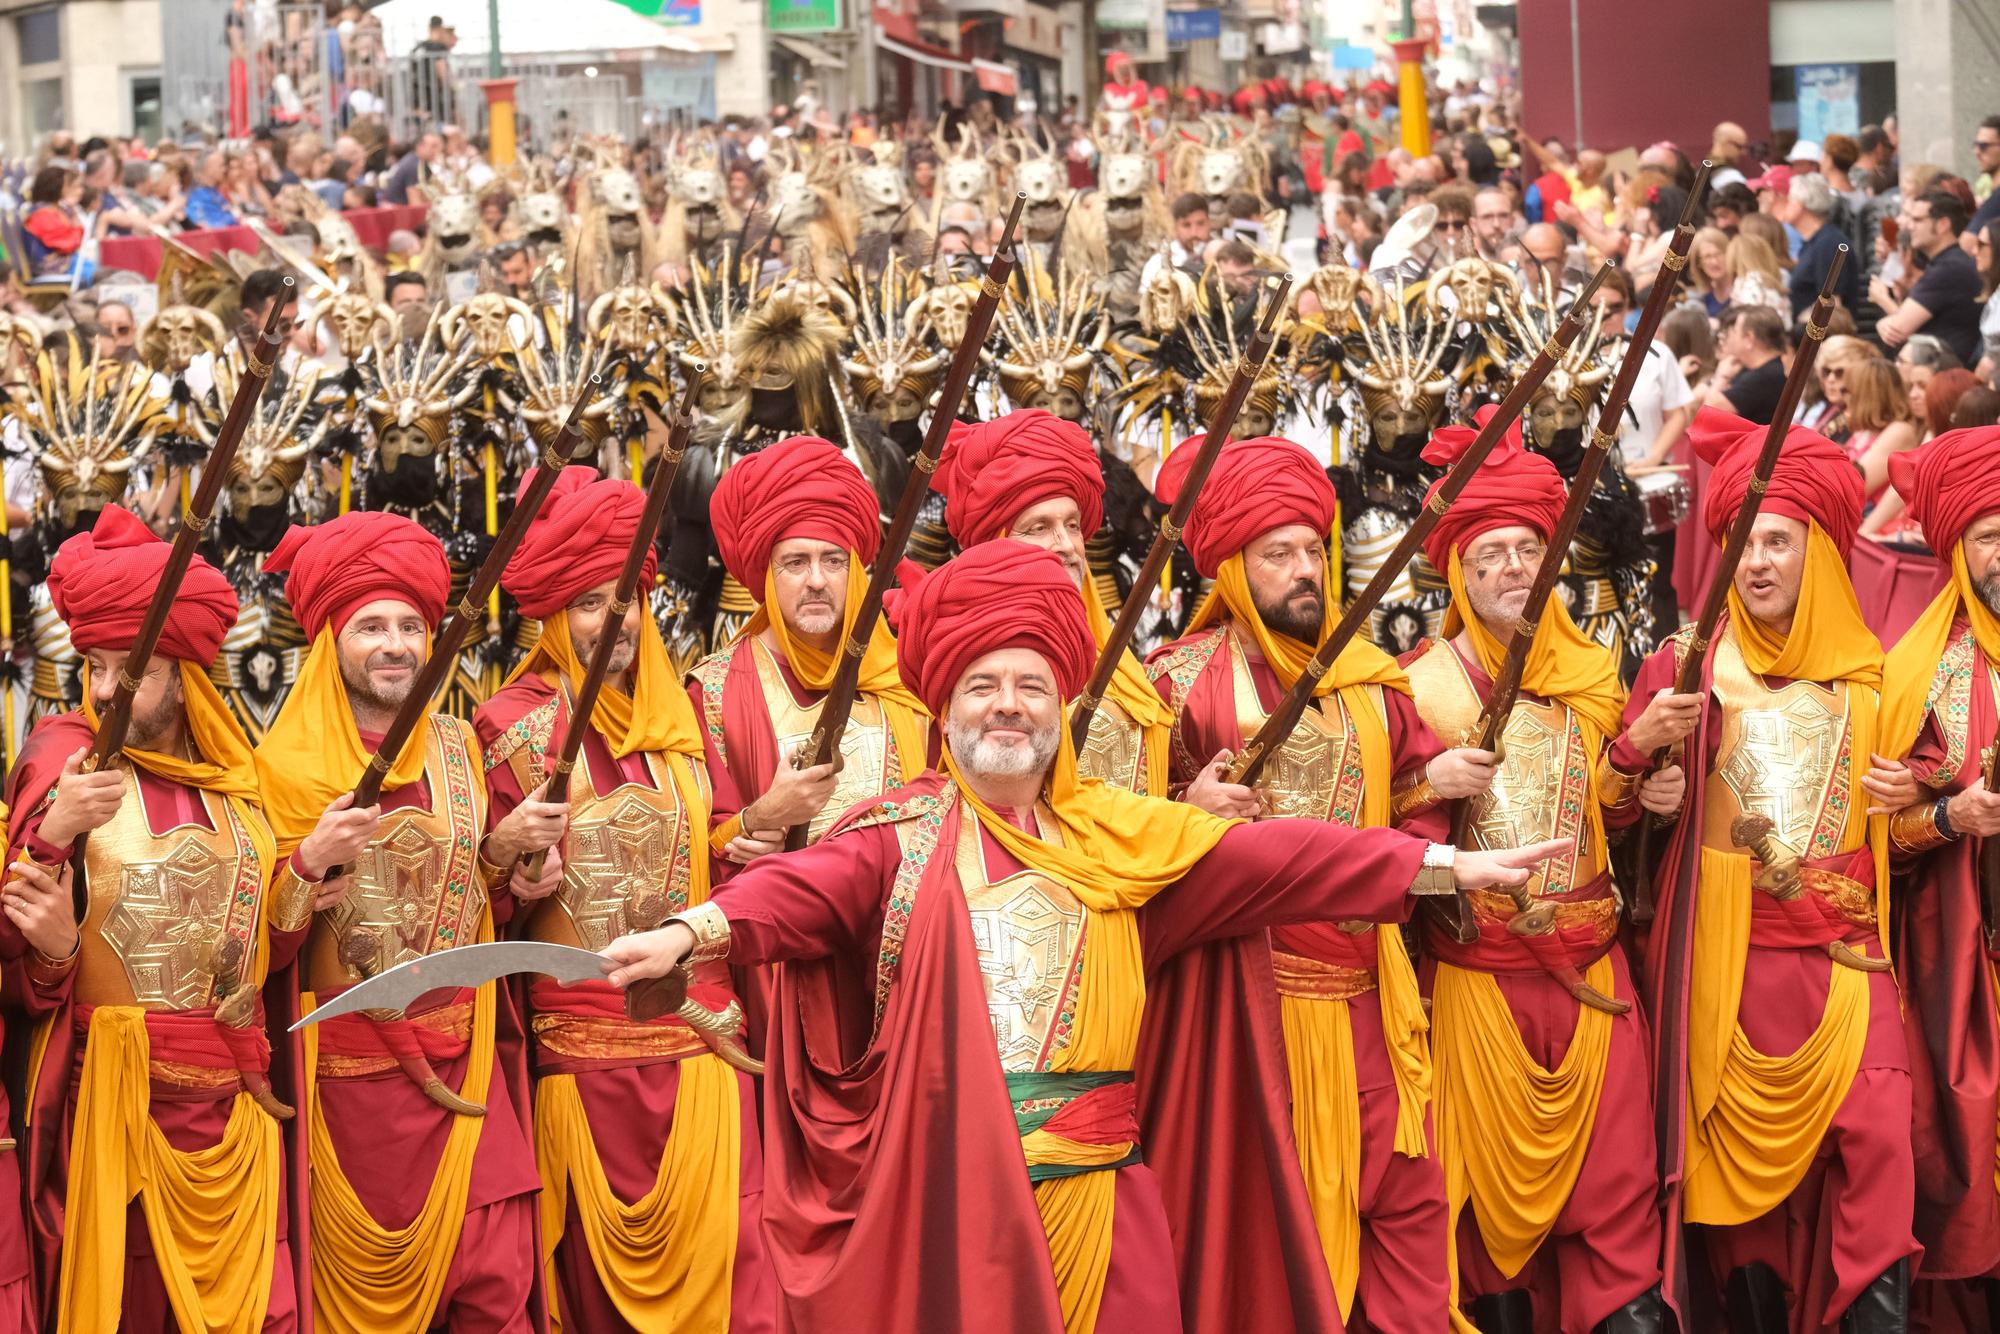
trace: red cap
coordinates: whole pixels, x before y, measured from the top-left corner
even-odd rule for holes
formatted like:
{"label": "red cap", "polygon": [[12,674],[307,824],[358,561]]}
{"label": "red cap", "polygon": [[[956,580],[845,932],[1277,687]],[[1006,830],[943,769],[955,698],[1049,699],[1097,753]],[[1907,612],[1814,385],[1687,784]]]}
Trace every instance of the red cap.
{"label": "red cap", "polygon": [[1074,698],[1086,684],[1098,650],[1071,577],[1054,554],[1018,540],[985,542],[950,560],[930,575],[921,577],[908,565],[897,607],[898,669],[902,681],[935,716],[943,717],[953,689],[969,665],[988,653],[1015,647],[1031,649],[1049,661],[1062,699]]}
{"label": "red cap", "polygon": [[1747,181],[1747,186],[1754,191],[1760,191],[1768,189],[1781,196],[1788,195],[1790,185],[1794,172],[1786,165],[1774,165],[1758,176]]}
{"label": "red cap", "polygon": [[795,436],[734,462],[723,476],[710,501],[710,519],[724,566],[752,595],[761,598],[771,550],[780,541],[790,538],[821,540],[855,551],[863,561],[873,560],[881,541],[880,501],[856,465],[828,440],[812,436]]}
{"label": "red cap", "polygon": [[[1337,496],[1322,466],[1304,447],[1278,436],[1229,442],[1223,447],[1196,501],[1183,538],[1198,571],[1205,578],[1214,578],[1223,562],[1261,534],[1293,523],[1330,531],[1337,505]],[[1191,437],[1173,450],[1155,478],[1155,494],[1164,504],[1174,503],[1198,453],[1201,437]]]}
{"label": "red cap", "polygon": [[1080,425],[1039,409],[1026,409],[980,424],[954,423],[931,486],[946,498],[946,521],[953,540],[963,549],[999,537],[1019,514],[1034,505],[1058,497],[1068,497],[1078,505],[1085,534],[1095,533],[1102,523],[1103,472],[1090,437]]}
{"label": "red cap", "polygon": [[450,590],[450,570],[441,542],[411,519],[383,512],[352,511],[326,523],[290,529],[264,562],[264,571],[287,574],[285,591],[295,616],[309,638],[316,638],[321,628],[330,625],[336,634],[362,605],[380,599],[397,599],[414,607],[433,628],[441,621]]}
{"label": "red cap", "polygon": [[[1552,537],[1568,494],[1559,472],[1548,458],[1525,449],[1518,417],[1424,539],[1424,552],[1435,570],[1447,571],[1450,551],[1455,547],[1462,550],[1483,533],[1496,528],[1519,525],[1531,528],[1546,541]],[[1448,427],[1438,430],[1421,455],[1425,462],[1448,468],[1456,463],[1478,435],[1474,428]],[[1497,410],[1492,404],[1481,407],[1475,417],[1482,428]],[[1429,487],[1426,502],[1444,486],[1442,477]]]}
{"label": "red cap", "polygon": [[[172,550],[136,516],[118,505],[107,505],[90,531],[77,534],[64,541],[52,561],[47,581],[52,603],[69,630],[73,647],[80,653],[100,648],[118,651],[130,650]],[[203,557],[195,555],[177,592],[155,650],[163,657],[205,665],[212,663],[240,608],[226,577]]]}
{"label": "red cap", "polygon": [[1974,521],[2000,511],[2000,427],[1991,426],[1951,430],[1912,450],[1890,456],[1889,477],[1933,550],[1948,561],[1950,548]]}
{"label": "red cap", "polygon": [[[573,465],[563,470],[545,503],[503,572],[501,584],[516,599],[524,615],[544,620],[589,590],[617,579],[645,508],[645,491],[629,482],[599,478],[595,468]],[[656,571],[657,556],[650,548],[641,571],[640,590],[650,589]]]}

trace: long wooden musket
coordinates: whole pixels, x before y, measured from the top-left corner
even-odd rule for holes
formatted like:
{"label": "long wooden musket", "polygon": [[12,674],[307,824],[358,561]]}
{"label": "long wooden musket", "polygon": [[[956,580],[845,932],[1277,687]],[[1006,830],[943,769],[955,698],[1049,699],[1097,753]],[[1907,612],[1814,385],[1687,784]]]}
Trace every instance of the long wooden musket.
{"label": "long wooden musket", "polygon": [[[568,801],[570,782],[594,708],[606,682],[619,638],[618,631],[636,598],[645,560],[652,548],[691,432],[693,413],[706,367],[695,365],[646,490],[643,507],[581,685],[573,701],[558,760],[550,774],[543,800],[560,804]],[[524,860],[527,878],[539,881],[546,859],[546,849],[529,854]]]}
{"label": "long wooden musket", "polygon": [[1254,783],[1263,766],[1299,723],[1318,685],[1377,604],[1420,547],[1425,536],[1469,482],[1490,451],[1516,419],[1580,332],[1594,295],[1612,267],[1607,263],[1593,276],[1553,334],[1419,512],[1394,549],[1313,654],[1302,673],[1256,733],[1230,763],[1227,781],[1246,785]]}
{"label": "long wooden musket", "polygon": [[92,748],[83,765],[86,770],[96,770],[122,749],[130,725],[132,704],[180,587],[211,518],[241,438],[245,434],[289,332],[282,313],[295,298],[295,280],[288,276],[268,311],[255,348],[245,357],[247,363],[170,549],[168,557],[107,706],[102,710]]}
{"label": "long wooden musket", "polygon": [[[867,587],[820,710],[819,720],[794,762],[798,768],[833,763],[857,696],[862,660],[881,613],[882,598],[905,551],[939,459],[974,371],[991,323],[1015,263],[1014,240],[1027,195],[1022,191],[1015,196],[1001,237],[987,265],[979,296],[968,313],[965,335],[955,351],[897,507],[869,573]],[[808,828],[802,824],[788,831],[787,848],[804,847]]]}
{"label": "long wooden musket", "polygon": [[1073,745],[1080,753],[1088,736],[1090,725],[1149,601],[1148,592],[1156,587],[1186,526],[1198,496],[1275,341],[1275,320],[1288,296],[1292,280],[1289,274],[1275,280],[1270,302],[1237,367],[1224,396],[1212,414],[1187,475],[1172,507],[1161,523],[1100,654],[1092,674],[1075,705],[1070,722]]}
{"label": "long wooden musket", "polygon": [[[1727,596],[1806,383],[1810,381],[1819,349],[1825,338],[1834,303],[1833,290],[1849,255],[1849,246],[1840,245],[1805,324],[1806,337],[1795,356],[1770,423],[1742,503],[1728,533],[1685,654],[1680,663],[1672,690],[1683,695],[1698,690]],[[1652,818],[1642,811],[1636,839],[1633,921],[1642,925],[1652,920],[1655,910],[1651,863]],[[1682,858],[1677,881],[1690,884],[1698,858]],[[1660,768],[1672,746],[1654,753],[1649,768]],[[1688,896],[1684,891],[1679,897],[1683,904]]]}

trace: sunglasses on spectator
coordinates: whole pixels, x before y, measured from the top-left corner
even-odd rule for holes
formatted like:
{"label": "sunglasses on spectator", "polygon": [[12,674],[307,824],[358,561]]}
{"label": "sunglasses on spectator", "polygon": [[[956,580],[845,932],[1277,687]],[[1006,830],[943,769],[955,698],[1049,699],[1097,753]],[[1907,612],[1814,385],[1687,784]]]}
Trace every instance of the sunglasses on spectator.
{"label": "sunglasses on spectator", "polygon": [[1469,225],[1469,221],[1461,219],[1448,220],[1440,218],[1435,225],[1437,229],[1445,231],[1464,231]]}
{"label": "sunglasses on spectator", "polygon": [[2000,139],[1977,139],[1972,143],[1976,151],[1983,151],[1991,149],[2000,148]]}

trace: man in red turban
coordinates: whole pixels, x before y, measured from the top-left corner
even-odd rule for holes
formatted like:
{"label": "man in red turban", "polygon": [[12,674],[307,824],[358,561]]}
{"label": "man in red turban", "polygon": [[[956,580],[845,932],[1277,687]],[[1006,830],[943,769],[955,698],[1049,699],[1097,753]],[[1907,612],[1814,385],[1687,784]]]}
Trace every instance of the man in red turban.
{"label": "man in red turban", "polygon": [[[1658,1049],[1655,1096],[1662,1110],[1667,1292],[1685,1291],[1681,1223],[1706,1224],[1708,1257],[1724,1281],[1737,1329],[1777,1328],[1789,1293],[1806,1326],[1899,1331],[1906,1321],[1914,1186],[1909,1124],[1912,1088],[1898,992],[1886,958],[1888,838],[1861,785],[1872,753],[1882,751],[1882,650],[1862,620],[1843,557],[1860,521],[1861,479],[1842,449],[1809,430],[1790,429],[1727,592],[1727,611],[1702,662],[1698,693],[1672,693],[1693,632],[1682,630],[1642,665],[1609,759],[1617,772],[1600,789],[1611,824],[1649,817],[1674,823],[1652,871],[1660,906],[1647,942],[1650,1017]],[[1720,544],[1750,492],[1767,428],[1705,408],[1689,428],[1698,454],[1712,466],[1704,519]]]}
{"label": "man in red turban", "polygon": [[[8,783],[8,867],[0,945],[19,1002],[50,1034],[29,1089],[29,1153],[4,1155],[0,1187],[18,1202],[17,1162],[27,1162],[42,1325],[66,1329],[179,1328],[293,1329],[301,1304],[280,1189],[284,1168],[278,1120],[293,1115],[273,1094],[260,991],[268,967],[289,965],[305,937],[299,923],[280,922],[269,886],[277,861],[248,741],[206,674],[238,610],[225,576],[197,555],[186,570],[132,700],[124,747],[94,773],[83,766],[165,570],[170,549],[134,515],[114,504],[55,553],[47,585],[85,667],[82,708],[41,720],[27,740]],[[17,1221],[0,1242],[0,1324],[34,1327],[26,1228]],[[136,1202],[150,1246],[128,1235]]]}
{"label": "man in red turban", "polygon": [[1994,692],[1985,686],[2000,658],[2000,427],[1953,430],[1890,460],[1890,479],[1949,576],[1945,586],[1886,658],[1881,719],[1882,756],[1865,781],[1870,805],[1888,809],[1892,861],[1904,882],[1897,946],[1914,1086],[1917,1201],[1915,1233],[1923,1247],[1922,1278],[1979,1280],[1991,1318],[2000,1317],[2000,1190],[1995,1189],[1994,1123],[2000,1112],[2000,1070],[1980,1054],[2000,1049],[2000,1019],[1988,950],[1992,928],[1981,884],[1982,842],[2000,834],[2000,796],[1989,790],[1984,757],[2000,732]]}
{"label": "man in red turban", "polygon": [[[569,777],[567,826],[546,864],[562,871],[552,895],[513,905],[517,935],[596,950],[622,935],[657,927],[670,909],[704,903],[712,883],[701,728],[646,603],[656,564],[649,541],[637,593],[620,606],[615,586],[640,526],[646,493],[628,481],[598,480],[593,469],[574,465],[564,471],[504,572],[502,584],[542,627],[538,643],[508,681],[473,717],[483,751],[490,819],[502,820],[532,796],[539,804],[573,726],[587,667],[603,634],[616,636],[607,677],[586,721],[578,762]],[[630,1020],[618,992],[603,982],[561,986],[539,977],[527,994],[534,1043],[536,1147],[542,1182],[542,1249],[551,1253],[563,1317],[576,1329],[765,1329],[776,1319],[762,1234],[755,1086],[708,1051],[680,1019]],[[717,1011],[734,1001],[726,968],[709,965],[694,990]],[[663,1228],[640,1204],[663,1182]]]}
{"label": "man in red turban", "polygon": [[[525,800],[502,820],[489,819],[480,751],[470,723],[437,713],[426,718],[388,765],[377,804],[356,810],[349,795],[422,674],[449,591],[449,568],[440,542],[418,524],[392,514],[355,511],[322,525],[290,530],[264,564],[287,577],[286,594],[311,646],[291,692],[255,756],[281,858],[280,897],[312,931],[301,960],[301,986],[318,1003],[391,966],[491,936],[511,897],[540,898],[562,878],[558,857],[532,882],[516,864],[523,854],[552,846],[562,835],[565,807]],[[310,1059],[312,1296],[323,1326],[420,1332],[437,1324],[526,1331],[540,1300],[533,1197],[540,1184],[511,1089],[526,1072],[507,1068],[520,1053],[494,1036],[503,1004],[491,984],[430,992],[405,1014],[358,1013],[320,1023]]]}
{"label": "man in red turban", "polygon": [[[1091,437],[1078,424],[1039,409],[1025,409],[977,425],[955,425],[931,485],[946,497],[946,519],[952,537],[962,550],[1002,537],[1025,541],[1056,553],[1079,591],[1095,643],[1100,651],[1112,628],[1086,557],[1086,540],[1103,525],[1104,476]],[[1166,795],[1167,733],[1171,717],[1127,646],[1093,719],[1078,765],[1084,775],[1153,795]]]}
{"label": "man in red turban", "polygon": [[880,546],[879,501],[858,467],[827,440],[799,435],[734,462],[714,492],[710,515],[719,550],[730,574],[759,600],[758,611],[736,637],[692,671],[713,791],[711,850],[733,867],[782,848],[790,828],[804,823],[817,839],[846,808],[899,785],[924,769],[930,732],[922,707],[898,680],[896,643],[879,619],[862,658],[859,695],[841,738],[841,764],[793,768],[791,758],[809,740],[867,589],[867,568]]}
{"label": "man in red turban", "polygon": [[[1395,827],[1433,839],[1448,834],[1441,798],[1467,795],[1483,785],[1493,757],[1478,751],[1446,752],[1418,715],[1404,672],[1381,650],[1360,637],[1349,643],[1314,692],[1313,703],[1251,789],[1224,781],[1223,771],[1301,675],[1338,616],[1326,593],[1327,543],[1335,515],[1334,493],[1323,469],[1301,445],[1279,437],[1233,441],[1222,449],[1190,515],[1184,538],[1199,573],[1215,583],[1185,638],[1158,649],[1148,661],[1155,685],[1174,710],[1172,778],[1186,800],[1227,817],[1292,816],[1354,828]],[[1421,996],[1400,932],[1332,920],[1285,927],[1272,934],[1270,949],[1293,1099],[1292,1122],[1325,1267],[1344,1318],[1359,1298],[1371,1326],[1386,1333],[1443,1328],[1448,1289],[1444,1181],[1425,1134],[1430,1074]],[[1162,501],[1176,500],[1200,445],[1191,439],[1171,453],[1156,482]],[[1174,1045],[1157,1014],[1147,1040]]]}
{"label": "man in red turban", "polygon": [[[1394,922],[1410,910],[1412,889],[1519,879],[1554,847],[1452,855],[1402,833],[1305,822],[1238,827],[1190,807],[1079,778],[1062,707],[1083,685],[1095,648],[1072,583],[1056,557],[1019,542],[976,545],[906,592],[899,607],[903,679],[944,726],[942,769],[850,812],[818,846],[748,866],[710,904],[675,915],[664,929],[612,942],[615,985],[661,975],[680,962],[784,963],[768,1046],[767,1238],[789,1315],[800,1328],[839,1328],[862,1309],[881,1330],[1002,1329],[1030,1334],[1178,1328],[1196,1264],[1232,1269],[1234,1300],[1187,1306],[1194,1330],[1289,1330],[1337,1323],[1325,1285],[1291,1288],[1281,1260],[1308,1225],[1301,1193],[1273,1180],[1218,1182],[1219,1194],[1258,1192],[1244,1232],[1209,1237],[1215,1255],[1176,1261],[1174,1236],[1136,1119],[1132,1071],[1150,975],[1188,946],[1285,922],[1357,916]],[[1226,1136],[1236,1127],[1198,1123],[1189,1134]]]}
{"label": "man in red turban", "polygon": [[[1457,1261],[1457,1306],[1482,1330],[1527,1330],[1540,1323],[1621,1334],[1660,1330],[1663,1321],[1646,1034],[1617,932],[1617,908],[1596,781],[1611,776],[1604,753],[1620,726],[1624,695],[1612,653],[1578,629],[1557,594],[1539,612],[1491,783],[1469,799],[1464,816],[1476,844],[1526,837],[1572,839],[1576,850],[1546,864],[1529,882],[1527,900],[1487,894],[1473,898],[1470,941],[1436,917],[1424,922],[1425,953],[1434,961],[1430,1008],[1438,1154],[1443,1166]],[[1518,423],[1497,444],[1426,537],[1426,555],[1452,591],[1443,634],[1404,658],[1421,717],[1442,737],[1475,733],[1541,567],[1569,497],[1554,463],[1523,448]],[[1446,428],[1425,449],[1425,461],[1449,469],[1476,436],[1470,428]],[[1575,1075],[1552,1088],[1545,1073],[1560,1069]]]}

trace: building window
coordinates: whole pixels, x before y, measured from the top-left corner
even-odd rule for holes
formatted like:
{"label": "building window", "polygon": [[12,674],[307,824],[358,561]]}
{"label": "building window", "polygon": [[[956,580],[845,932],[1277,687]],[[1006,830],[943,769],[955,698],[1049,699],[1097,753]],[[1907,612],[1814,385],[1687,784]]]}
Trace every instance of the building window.
{"label": "building window", "polygon": [[28,134],[36,138],[65,127],[63,82],[60,77],[24,81],[22,85],[23,113]]}
{"label": "building window", "polygon": [[127,124],[132,135],[145,143],[155,143],[162,137],[163,125],[162,100],[162,78],[157,72],[127,74]]}
{"label": "building window", "polygon": [[62,57],[60,10],[48,8],[22,14],[15,17],[20,65],[30,65],[58,62]]}

